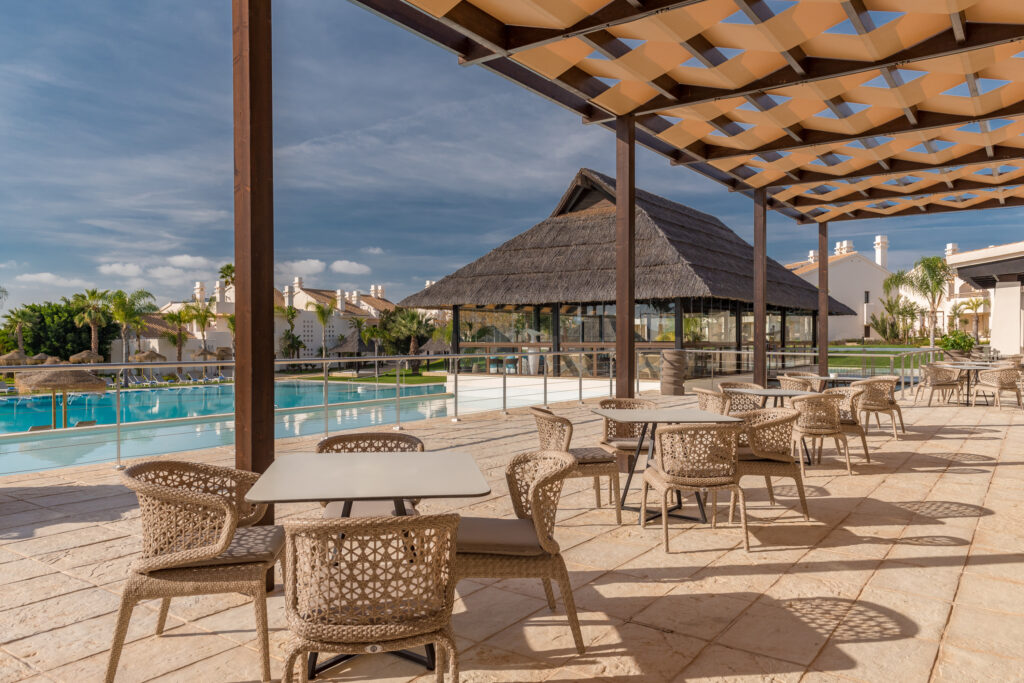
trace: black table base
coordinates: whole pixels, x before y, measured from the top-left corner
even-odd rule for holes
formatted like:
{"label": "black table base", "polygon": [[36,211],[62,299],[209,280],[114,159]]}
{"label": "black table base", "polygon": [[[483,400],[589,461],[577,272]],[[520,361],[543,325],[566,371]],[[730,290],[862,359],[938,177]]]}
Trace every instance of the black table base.
{"label": "black table base", "polygon": [[[636,465],[640,458],[643,447],[643,443],[650,425],[650,438],[647,462],[645,466],[650,464],[654,457],[654,445],[657,423],[645,423],[642,428],[635,453],[629,461],[627,478],[621,496],[620,505],[621,509],[642,513],[642,508],[638,506],[627,505],[626,502]],[[682,508],[682,497],[680,492],[676,490],[676,503],[667,509],[668,514],[676,518],[707,523],[707,519],[704,500],[698,491],[694,495],[700,517],[693,517],[676,513]],[[646,521],[650,521],[661,516],[660,508],[647,513]]]}

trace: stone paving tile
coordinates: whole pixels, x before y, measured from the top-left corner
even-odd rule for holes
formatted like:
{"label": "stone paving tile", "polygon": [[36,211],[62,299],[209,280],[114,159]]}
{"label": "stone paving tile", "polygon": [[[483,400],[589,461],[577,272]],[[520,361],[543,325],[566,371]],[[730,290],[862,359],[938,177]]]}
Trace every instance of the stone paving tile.
{"label": "stone paving tile", "polygon": [[[1024,680],[1024,659],[1014,658],[1024,637],[1024,420],[1018,410],[906,405],[907,434],[896,440],[884,429],[870,429],[871,464],[854,454],[855,477],[831,454],[804,477],[811,520],[802,520],[791,481],[774,485],[779,505],[769,506],[761,480],[747,479],[752,552],[744,553],[738,526],[725,523],[725,501],[720,501],[719,529],[674,518],[670,522],[671,554],[663,551],[660,525],[639,529],[636,512],[623,511],[623,526],[615,526],[611,507],[596,509],[590,481],[569,479],[564,486],[556,534],[567,561],[588,652],[577,655],[560,600],[556,612],[548,610],[539,581],[476,579],[460,582],[454,623],[464,681],[684,681],[707,680],[903,681]],[[107,464],[0,477],[0,643],[0,683],[7,680],[92,681],[102,677],[122,582],[141,545],[137,503]],[[167,636],[154,638],[155,601],[137,607],[118,680],[207,681],[256,680],[259,672],[251,602],[239,595],[174,599]],[[536,447],[534,425],[526,410],[473,415],[456,424],[441,418],[406,425],[433,450],[470,450],[493,488],[485,499],[425,501],[422,512],[457,509],[461,514],[512,515],[502,471],[509,455]],[[364,656],[328,672],[323,681],[432,681],[434,676],[411,663],[385,655]],[[281,586],[268,598],[273,674],[280,675],[287,635]],[[575,403],[554,407],[575,421],[574,444],[593,443],[601,429],[600,420]],[[233,451],[223,447],[172,456],[230,465]],[[317,437],[280,440],[278,452],[310,450]],[[315,505],[278,506],[278,519],[307,512]],[[664,405],[693,403],[693,398],[653,397]],[[636,480],[628,500],[640,500]]]}

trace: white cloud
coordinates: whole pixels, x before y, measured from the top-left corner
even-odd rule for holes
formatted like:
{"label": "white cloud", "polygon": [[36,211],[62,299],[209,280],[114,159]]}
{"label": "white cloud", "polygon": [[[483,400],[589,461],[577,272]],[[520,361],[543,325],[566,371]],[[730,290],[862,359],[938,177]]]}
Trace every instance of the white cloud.
{"label": "white cloud", "polygon": [[276,270],[281,274],[288,276],[299,276],[301,277],[318,274],[324,271],[326,267],[326,262],[316,259],[306,259],[302,260],[280,262],[276,266]]}
{"label": "white cloud", "polygon": [[169,284],[176,283],[185,286],[189,283],[185,282],[186,272],[180,268],[172,266],[158,266],[147,271],[147,275],[155,279]]}
{"label": "white cloud", "polygon": [[41,272],[37,273],[27,273],[21,274],[15,277],[15,281],[26,284],[52,286],[82,288],[91,287],[92,283],[83,279],[77,278],[68,278],[49,272]]}
{"label": "white cloud", "polygon": [[0,269],[13,268],[19,264],[14,260],[10,260],[6,261],[0,262]]}
{"label": "white cloud", "polygon": [[174,266],[179,268],[204,269],[212,268],[213,264],[211,260],[202,256],[196,256],[185,254],[180,254],[166,258],[167,262]]}
{"label": "white cloud", "polygon": [[363,264],[347,260],[336,260],[330,266],[331,272],[338,273],[358,275],[367,274],[371,272],[370,268]]}
{"label": "white cloud", "polygon": [[373,246],[371,247],[365,247],[360,250],[363,253],[374,255],[380,255],[384,254],[384,250],[379,247]]}
{"label": "white cloud", "polygon": [[98,268],[99,272],[105,275],[109,275],[123,277],[135,278],[141,275],[143,269],[138,264],[132,263],[119,263],[118,262],[101,264]]}

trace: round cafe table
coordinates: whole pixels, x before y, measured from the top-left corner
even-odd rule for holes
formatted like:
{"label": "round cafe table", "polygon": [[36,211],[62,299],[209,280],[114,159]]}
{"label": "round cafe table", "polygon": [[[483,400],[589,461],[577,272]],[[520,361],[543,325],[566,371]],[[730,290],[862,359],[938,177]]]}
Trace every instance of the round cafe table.
{"label": "round cafe table", "polygon": [[730,388],[723,390],[726,393],[735,393],[765,397],[773,399],[773,406],[778,407],[782,405],[785,398],[792,398],[802,396],[815,394],[817,392],[798,390],[793,390],[777,388]]}
{"label": "round cafe table", "polygon": [[[970,393],[972,374],[976,383],[979,370],[985,370],[992,369],[997,365],[993,362],[975,362],[944,363],[943,366],[958,369],[964,371],[966,380],[966,403],[970,406]],[[987,397],[986,400],[986,405],[988,405]]]}

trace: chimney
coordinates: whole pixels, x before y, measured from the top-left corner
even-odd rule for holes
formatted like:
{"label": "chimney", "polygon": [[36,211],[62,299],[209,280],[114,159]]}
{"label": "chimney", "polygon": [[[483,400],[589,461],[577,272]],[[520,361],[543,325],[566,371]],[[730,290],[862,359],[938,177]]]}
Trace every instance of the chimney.
{"label": "chimney", "polygon": [[876,264],[885,269],[887,269],[887,260],[888,240],[886,235],[876,235],[873,246],[875,250],[875,260]]}
{"label": "chimney", "polygon": [[284,303],[286,308],[294,306],[294,297],[295,291],[292,285],[286,285],[283,292],[284,296]]}
{"label": "chimney", "polygon": [[947,243],[945,247],[945,255],[948,259],[948,257],[955,254],[959,252],[959,247],[957,243]]}
{"label": "chimney", "polygon": [[425,281],[424,289],[428,288],[433,285],[435,281],[429,280],[430,279],[426,280]]}
{"label": "chimney", "polygon": [[214,288],[214,295],[215,301],[219,303],[224,303],[225,299],[224,295],[225,293],[223,284],[221,280],[216,280]]}
{"label": "chimney", "polygon": [[376,288],[376,292],[378,292],[374,295],[375,297],[383,299],[385,295],[384,289],[384,285],[377,285]]}
{"label": "chimney", "polygon": [[303,288],[303,280],[301,276],[296,276],[293,281],[293,285],[296,291],[297,291]]}
{"label": "chimney", "polygon": [[346,310],[346,294],[348,294],[339,288],[335,293],[335,302],[337,310],[343,312]]}
{"label": "chimney", "polygon": [[360,304],[360,292],[357,290],[353,290],[351,293],[351,301],[354,305],[359,306]]}
{"label": "chimney", "polygon": [[205,286],[202,282],[196,281],[194,287],[194,292],[193,296],[196,301],[205,301],[206,297],[206,293]]}
{"label": "chimney", "polygon": [[[810,250],[808,254],[807,261],[810,263],[818,263],[818,250]],[[428,285],[431,283],[428,281]]]}

